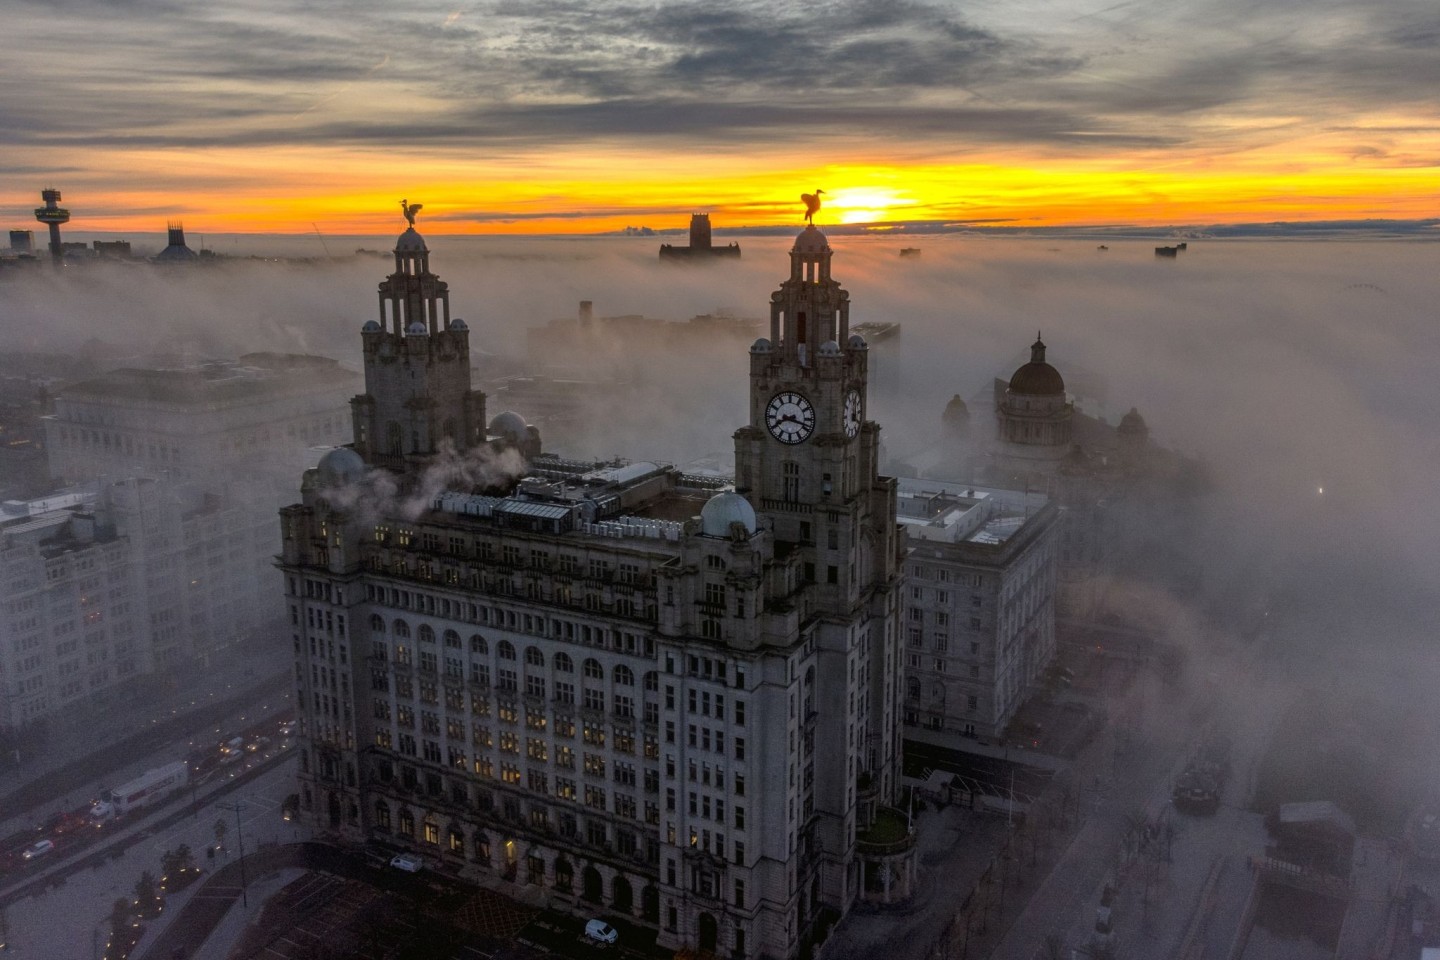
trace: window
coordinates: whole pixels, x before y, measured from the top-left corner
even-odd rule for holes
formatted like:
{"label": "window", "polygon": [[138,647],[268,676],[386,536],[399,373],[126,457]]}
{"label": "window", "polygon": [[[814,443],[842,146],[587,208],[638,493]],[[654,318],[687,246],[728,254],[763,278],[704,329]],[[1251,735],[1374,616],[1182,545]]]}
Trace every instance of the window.
{"label": "window", "polygon": [[543,654],[537,647],[531,646],[526,648],[525,655],[525,662],[527,665],[543,667],[545,663]]}
{"label": "window", "polygon": [[564,672],[568,673],[573,672],[573,662],[567,654],[561,653],[557,653],[553,659],[554,669],[558,672]]}
{"label": "window", "polygon": [[583,674],[586,678],[595,679],[604,679],[604,672],[600,663],[593,658],[588,658],[584,661],[583,668]]}

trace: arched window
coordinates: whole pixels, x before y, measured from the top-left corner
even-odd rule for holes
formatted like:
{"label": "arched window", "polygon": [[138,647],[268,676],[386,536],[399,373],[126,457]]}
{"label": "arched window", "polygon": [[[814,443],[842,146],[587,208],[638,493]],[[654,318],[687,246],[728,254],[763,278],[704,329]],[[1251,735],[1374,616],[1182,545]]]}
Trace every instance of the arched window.
{"label": "arched window", "polygon": [[415,829],[414,813],[407,807],[402,807],[398,818],[399,832],[405,836],[413,838]]}
{"label": "arched window", "polygon": [[583,664],[583,675],[588,678],[595,679],[604,679],[604,674],[603,669],[600,663],[594,658],[587,658]]}
{"label": "arched window", "polygon": [[634,681],[633,672],[626,665],[618,665],[613,672],[613,679],[615,684],[626,686],[634,686]]}
{"label": "arched window", "polygon": [[512,644],[505,640],[500,640],[497,645],[497,654],[501,659],[516,660],[516,653]]}
{"label": "arched window", "polygon": [[433,629],[428,625],[421,625],[418,629],[418,638],[420,642],[427,643],[435,643],[435,634]]}
{"label": "arched window", "polygon": [[525,652],[525,663],[528,665],[543,667],[545,662],[543,653],[536,646],[528,646]]}
{"label": "arched window", "polygon": [[459,634],[453,630],[446,630],[443,636],[444,644],[446,648],[460,649],[462,645]]}
{"label": "arched window", "polygon": [[401,638],[409,638],[411,634],[408,623],[401,619],[396,619],[393,624],[393,632],[396,637]]}
{"label": "arched window", "polygon": [[573,662],[567,654],[563,653],[557,653],[554,657],[553,663],[556,671],[569,673],[573,672]]}
{"label": "arched window", "polygon": [[373,632],[383,633],[385,629],[385,623],[382,617],[378,614],[371,614],[370,619],[370,627]]}
{"label": "arched window", "polygon": [[433,817],[427,815],[422,823],[423,831],[422,839],[427,843],[439,845],[440,836],[439,825]]}
{"label": "arched window", "polygon": [[658,692],[658,675],[656,671],[646,671],[643,676],[642,680],[644,690],[648,692]]}
{"label": "arched window", "polygon": [[448,833],[448,847],[451,852],[456,854],[463,855],[465,847],[465,837],[463,831],[455,826],[450,826]]}
{"label": "arched window", "polygon": [[383,799],[377,799],[375,806],[375,812],[376,828],[388,831],[391,826],[391,811],[388,803]]}
{"label": "arched window", "polygon": [[478,654],[488,654],[488,644],[485,638],[478,634],[473,634],[470,639],[470,652]]}

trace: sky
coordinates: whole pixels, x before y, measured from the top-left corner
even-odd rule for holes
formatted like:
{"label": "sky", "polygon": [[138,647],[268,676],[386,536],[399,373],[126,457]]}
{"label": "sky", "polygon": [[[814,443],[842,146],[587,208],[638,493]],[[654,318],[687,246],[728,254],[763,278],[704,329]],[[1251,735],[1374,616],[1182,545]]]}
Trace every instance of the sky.
{"label": "sky", "polygon": [[1434,217],[1440,193],[1440,7],[1431,0],[1193,0],[1184,4],[1104,0],[1008,0],[803,3],[787,0],[636,3],[629,0],[504,0],[386,3],[369,0],[245,0],[211,5],[182,0],[9,0],[0,45],[0,207],[13,226],[27,226],[41,186],[60,186],[77,228],[152,232],[176,218],[194,232],[389,233],[401,198],[422,203],[427,233],[584,233],[684,226],[691,211],[708,210],[721,228],[800,223],[800,192],[827,191],[820,222],[984,225],[1171,224]]}

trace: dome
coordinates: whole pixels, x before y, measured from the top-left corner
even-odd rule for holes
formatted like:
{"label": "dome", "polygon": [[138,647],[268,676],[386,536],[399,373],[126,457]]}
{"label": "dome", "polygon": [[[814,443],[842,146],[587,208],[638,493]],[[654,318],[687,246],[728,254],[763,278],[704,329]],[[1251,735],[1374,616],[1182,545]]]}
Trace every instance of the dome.
{"label": "dome", "polygon": [[398,238],[395,249],[395,253],[427,253],[428,249],[422,236],[411,226]]}
{"label": "dome", "polygon": [[817,256],[829,252],[828,241],[824,233],[811,224],[797,236],[794,246],[793,252],[809,256]]}
{"label": "dome", "polygon": [[492,418],[488,426],[488,434],[504,437],[517,442],[526,438],[528,434],[529,427],[524,417],[512,411],[505,411]]}
{"label": "dome", "polygon": [[712,497],[701,510],[702,534],[706,536],[729,538],[732,523],[741,523],[748,534],[754,534],[757,529],[756,513],[750,503],[740,494],[733,492],[725,492]]}
{"label": "dome", "polygon": [[1122,418],[1117,428],[1118,433],[1123,436],[1144,437],[1148,434],[1148,428],[1137,408],[1133,407]]}
{"label": "dome", "polygon": [[364,461],[353,449],[346,447],[337,447],[327,452],[320,460],[317,468],[322,484],[329,486],[333,486],[356,482],[363,478],[366,468]]}
{"label": "dome", "polygon": [[850,349],[857,350],[868,350],[868,344],[864,337],[858,334],[854,334],[849,338],[848,345]]}
{"label": "dome", "polygon": [[1038,336],[1031,349],[1032,360],[1018,368],[1009,380],[1009,392],[1029,396],[1063,396],[1065,392],[1065,384],[1058,370],[1045,361],[1046,346]]}
{"label": "dome", "polygon": [[372,319],[366,322],[362,327],[362,332],[365,333],[380,332],[382,328],[378,322]]}
{"label": "dome", "polygon": [[820,345],[818,352],[818,356],[840,356],[841,350],[837,342],[833,340],[828,340]]}
{"label": "dome", "polygon": [[468,326],[461,318],[455,318],[449,322],[449,329],[456,331],[468,331]]}
{"label": "dome", "polygon": [[767,354],[772,352],[773,347],[771,342],[768,338],[760,337],[752,344],[751,353]]}
{"label": "dome", "polygon": [[407,335],[424,335],[428,333],[427,329],[423,323],[417,320],[417,321],[409,325],[406,331]]}

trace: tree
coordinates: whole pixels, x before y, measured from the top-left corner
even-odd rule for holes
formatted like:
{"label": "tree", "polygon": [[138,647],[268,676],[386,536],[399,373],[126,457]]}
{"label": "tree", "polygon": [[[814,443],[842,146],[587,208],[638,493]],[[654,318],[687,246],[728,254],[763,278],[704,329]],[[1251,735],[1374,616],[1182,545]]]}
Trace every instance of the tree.
{"label": "tree", "polygon": [[137,881],[134,890],[134,896],[136,912],[143,918],[157,915],[160,911],[163,900],[157,889],[154,876],[148,871],[144,871]]}
{"label": "tree", "polygon": [[109,917],[110,923],[115,936],[119,936],[129,926],[133,912],[132,902],[125,898],[118,898],[113,902]]}

